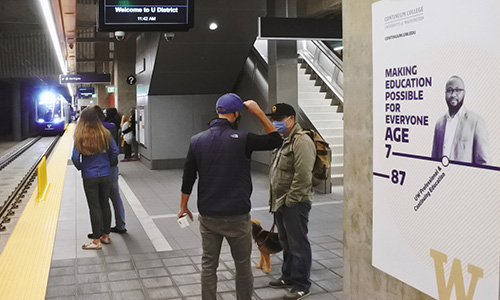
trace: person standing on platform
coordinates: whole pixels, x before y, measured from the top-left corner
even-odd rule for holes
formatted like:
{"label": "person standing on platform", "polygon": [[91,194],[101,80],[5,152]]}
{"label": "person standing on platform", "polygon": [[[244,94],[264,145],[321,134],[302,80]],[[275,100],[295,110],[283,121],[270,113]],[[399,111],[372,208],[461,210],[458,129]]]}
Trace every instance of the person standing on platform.
{"label": "person standing on platform", "polygon": [[82,246],[83,249],[101,249],[101,242],[105,244],[111,243],[109,237],[111,222],[111,212],[109,204],[109,196],[111,188],[111,166],[116,165],[118,161],[119,150],[114,140],[107,129],[103,125],[96,112],[93,108],[88,108],[83,110],[76,126],[74,136],[74,146],[72,154],[72,161],[76,168],[81,171],[84,189],[89,208],[92,229],[92,233],[88,236],[94,240]]}
{"label": "person standing on platform", "polygon": [[[220,97],[215,105],[218,118],[211,121],[208,129],[192,137],[185,164],[181,192],[181,203],[178,217],[188,215],[192,220],[192,214],[188,207],[188,201],[197,177],[199,177],[197,202],[203,251],[202,258],[201,287],[203,300],[215,300],[217,287],[217,270],[222,242],[224,238],[228,241],[235,264],[236,274],[236,286],[237,300],[252,300],[253,288],[253,277],[250,258],[252,247],[251,224],[250,217],[252,185],[250,171],[251,155],[253,151],[264,150],[271,150],[280,146],[283,140],[273,125],[255,101],[251,100],[243,102],[240,97],[231,93]],[[267,134],[258,135],[236,129],[241,115],[240,111],[245,107],[261,121]]]}
{"label": "person standing on platform", "polygon": [[286,293],[283,299],[294,300],[303,298],[309,295],[311,283],[310,277],[312,260],[312,253],[310,243],[308,239],[308,221],[314,192],[312,182],[312,172],[316,157],[316,148],[311,138],[306,134],[302,134],[302,128],[295,120],[295,111],[293,107],[284,103],[278,103],[272,107],[272,111],[269,115],[278,131],[282,133],[285,139],[281,147],[273,152],[270,171],[270,209],[274,214],[280,242],[283,249],[283,256],[282,273],[279,279],[271,281],[269,285],[274,288],[292,287],[290,291]]}
{"label": "person standing on platform", "polygon": [[130,116],[131,114],[130,121],[130,126],[127,130],[123,131],[122,130],[122,134],[126,134],[130,132],[132,132],[133,137],[132,140],[131,144],[133,153],[134,153],[130,160],[139,160],[138,151],[138,144],[136,138],[136,118],[135,114],[136,112],[135,108],[131,108],[130,111]]}
{"label": "person standing on platform", "polygon": [[120,145],[120,140],[121,132],[121,117],[116,108],[106,108],[105,111],[105,117],[104,121],[110,123],[114,124],[117,131],[116,138],[115,142],[116,140],[117,145]]}
{"label": "person standing on platform", "polygon": [[[111,232],[120,233],[125,233],[127,232],[125,220],[125,216],[124,207],[119,190],[119,170],[117,165],[111,166],[111,179],[112,181],[110,194],[110,198],[113,204],[115,219],[115,226],[111,228]],[[104,127],[110,131],[111,135],[115,141],[118,140],[118,132],[117,127],[113,124],[115,123],[105,122],[105,117],[103,111],[97,104],[94,108],[100,119]]]}
{"label": "person standing on platform", "polygon": [[[123,139],[124,159],[121,160],[121,162],[125,162],[130,161],[132,152],[131,145],[133,137],[133,135],[132,131],[128,131],[127,130],[130,126],[130,119],[127,115],[123,115],[122,117],[121,126],[121,130],[123,135]],[[127,131],[127,133],[123,134],[126,130]]]}

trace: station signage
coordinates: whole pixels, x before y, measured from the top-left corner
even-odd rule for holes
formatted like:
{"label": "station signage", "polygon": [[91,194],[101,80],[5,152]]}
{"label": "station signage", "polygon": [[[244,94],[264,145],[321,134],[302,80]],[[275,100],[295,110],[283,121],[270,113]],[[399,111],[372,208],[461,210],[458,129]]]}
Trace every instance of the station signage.
{"label": "station signage", "polygon": [[193,25],[194,0],[131,0],[127,1],[117,0],[99,0],[99,31],[185,31],[194,26]]}
{"label": "station signage", "polygon": [[106,92],[109,93],[115,93],[115,86],[111,85],[112,86],[106,86]]}
{"label": "station signage", "polygon": [[109,74],[72,74],[62,75],[63,74],[59,75],[59,83],[62,84],[74,84],[95,83],[111,83],[111,75]]}

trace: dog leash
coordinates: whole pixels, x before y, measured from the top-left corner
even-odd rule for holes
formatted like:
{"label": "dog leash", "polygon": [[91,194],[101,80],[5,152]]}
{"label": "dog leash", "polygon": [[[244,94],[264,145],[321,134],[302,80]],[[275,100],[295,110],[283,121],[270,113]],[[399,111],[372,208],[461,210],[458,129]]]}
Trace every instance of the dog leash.
{"label": "dog leash", "polygon": [[[259,246],[259,243],[256,243],[258,247],[259,248],[266,243],[267,239],[272,235],[270,234],[275,232],[274,231],[275,225],[273,221],[273,224],[270,230],[269,229],[269,233],[265,238],[260,244]],[[264,229],[263,229],[258,233],[257,238],[263,231],[264,233]]]}

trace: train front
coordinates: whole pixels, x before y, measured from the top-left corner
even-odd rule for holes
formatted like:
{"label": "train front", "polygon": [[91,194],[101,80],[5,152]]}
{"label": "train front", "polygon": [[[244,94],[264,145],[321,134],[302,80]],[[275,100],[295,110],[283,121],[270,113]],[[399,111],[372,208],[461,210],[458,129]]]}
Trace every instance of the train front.
{"label": "train front", "polygon": [[66,99],[61,94],[50,91],[43,91],[38,96],[36,100],[36,117],[37,129],[40,134],[50,135],[63,133],[69,120],[69,113],[68,109],[69,105]]}

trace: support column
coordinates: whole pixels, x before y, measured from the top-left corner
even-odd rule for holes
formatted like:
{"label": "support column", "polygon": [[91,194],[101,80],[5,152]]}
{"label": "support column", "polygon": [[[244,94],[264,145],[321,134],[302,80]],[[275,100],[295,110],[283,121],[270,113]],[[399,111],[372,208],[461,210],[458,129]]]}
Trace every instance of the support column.
{"label": "support column", "polygon": [[13,141],[22,141],[21,124],[21,97],[20,92],[21,88],[19,80],[14,80],[11,82],[12,100],[12,119]]}
{"label": "support column", "polygon": [[[95,58],[98,62],[95,63],[95,69],[96,73],[101,74],[110,72],[109,66],[109,62],[108,62],[110,54],[109,43],[95,43]],[[107,94],[106,89],[106,84],[96,84],[97,101],[97,105],[104,109],[105,108],[109,108],[110,106],[109,94]]]}
{"label": "support column", "polygon": [[[269,95],[269,104],[272,105],[280,102],[284,102],[298,108],[297,73],[297,50],[296,41],[270,41],[268,43],[268,73]],[[268,16],[273,17],[296,17],[297,13],[297,6],[295,0],[270,0],[268,3]]]}
{"label": "support column", "polygon": [[129,109],[136,106],[136,85],[131,85],[126,82],[126,78],[130,75],[136,75],[135,71],[136,57],[136,35],[128,33],[126,39],[121,42],[115,42],[114,76],[113,81],[116,89],[115,96],[115,106],[121,114],[128,114]]}

